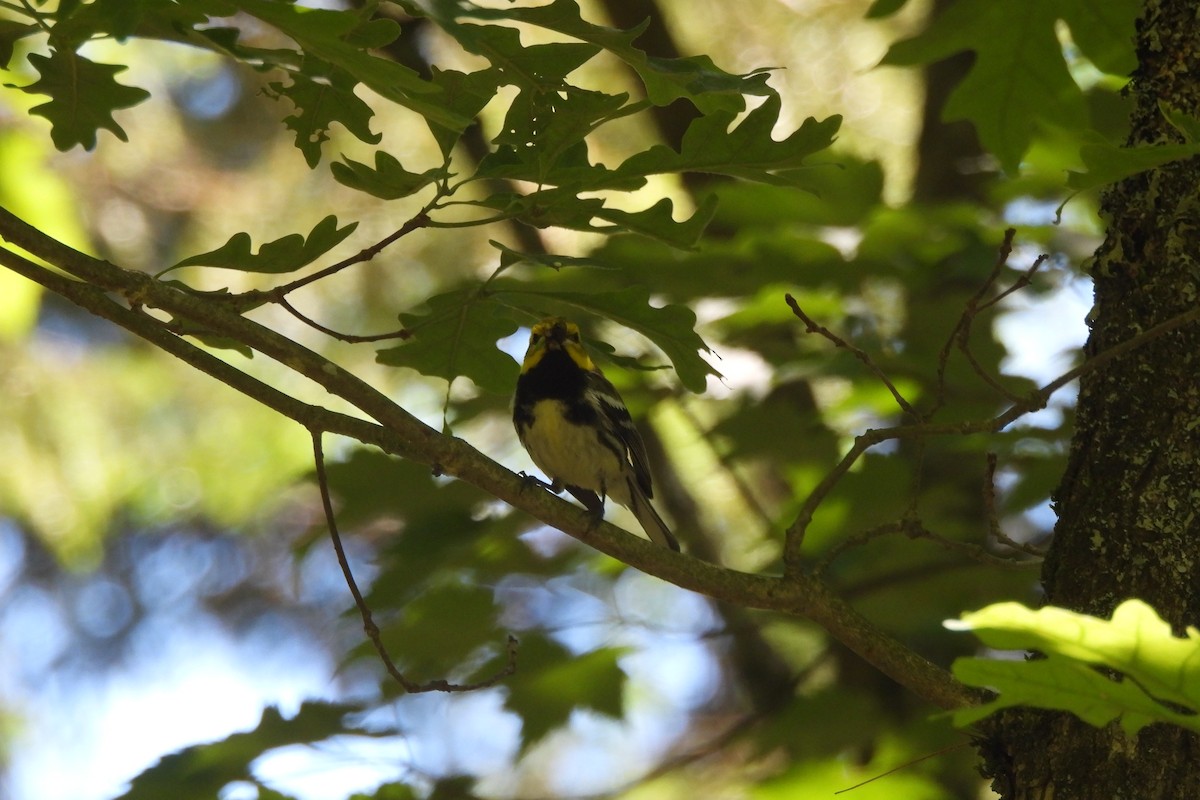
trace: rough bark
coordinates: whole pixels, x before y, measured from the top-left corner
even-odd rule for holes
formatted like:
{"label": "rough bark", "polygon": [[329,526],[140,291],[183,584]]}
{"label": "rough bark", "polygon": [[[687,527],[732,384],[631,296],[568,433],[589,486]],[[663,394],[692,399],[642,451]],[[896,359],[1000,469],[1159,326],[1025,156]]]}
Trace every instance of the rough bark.
{"label": "rough bark", "polygon": [[[1168,334],[1092,373],[1081,382],[1076,429],[1067,470],[1055,496],[1059,519],[1043,575],[1047,603],[1106,617],[1124,598],[1142,597],[1178,629],[1200,623],[1200,575],[1196,568],[1200,521],[1200,327],[1193,325]],[[1086,354],[1090,358],[1154,325],[1193,307],[1200,292],[1200,159],[1191,159],[1135,176],[1111,188],[1101,200],[1108,233],[1091,266],[1096,296]],[[997,790],[1005,799],[1200,798],[1200,738],[1169,726],[1152,727],[1130,740],[1115,726],[1095,730],[1069,715],[1020,711],[1002,716],[982,750]],[[1147,0],[1137,30],[1138,67],[1129,90],[1134,100],[1129,145],[1176,143],[1181,138],[1163,116],[1164,109],[1200,116],[1200,28],[1194,0]]]}

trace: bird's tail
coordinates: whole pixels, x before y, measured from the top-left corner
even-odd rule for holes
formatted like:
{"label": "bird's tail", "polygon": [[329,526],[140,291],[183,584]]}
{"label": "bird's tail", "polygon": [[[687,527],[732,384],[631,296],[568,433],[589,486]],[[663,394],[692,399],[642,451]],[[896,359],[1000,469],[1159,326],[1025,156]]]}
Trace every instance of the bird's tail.
{"label": "bird's tail", "polygon": [[629,484],[631,502],[629,507],[651,540],[676,552],[680,551],[680,546],[670,530],[639,486],[630,479]]}

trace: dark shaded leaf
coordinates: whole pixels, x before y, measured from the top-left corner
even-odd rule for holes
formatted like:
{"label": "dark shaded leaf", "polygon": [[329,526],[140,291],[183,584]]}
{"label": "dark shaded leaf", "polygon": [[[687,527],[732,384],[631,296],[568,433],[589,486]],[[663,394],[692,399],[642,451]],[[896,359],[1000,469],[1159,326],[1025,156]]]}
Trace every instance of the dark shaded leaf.
{"label": "dark shaded leaf", "polygon": [[437,85],[424,80],[414,71],[392,60],[374,56],[364,49],[366,45],[376,46],[384,29],[371,22],[364,23],[369,27],[364,33],[362,20],[354,12],[312,8],[267,0],[234,0],[242,10],[274,26],[297,42],[306,54],[338,67],[382,96],[443,125],[461,130],[472,122],[441,102],[441,90]]}
{"label": "dark shaded leaf", "polygon": [[502,243],[489,239],[489,244],[501,251],[500,266],[504,268],[520,263],[527,263],[538,264],[557,270],[567,267],[590,267],[604,269],[616,269],[611,265],[602,263],[590,257],[575,257],[550,254],[529,254],[520,252],[508,247]]}
{"label": "dark shaded leaf", "polygon": [[23,23],[12,20],[0,19],[0,69],[6,69],[13,55],[16,41],[26,36],[37,33],[41,30],[37,25]]}
{"label": "dark shaded leaf", "polygon": [[306,238],[300,234],[292,234],[262,245],[256,255],[250,251],[252,243],[249,234],[242,232],[233,235],[226,244],[216,250],[186,258],[159,274],[190,266],[205,266],[230,269],[256,273],[279,274],[293,271],[310,263],[339,244],[356,229],[357,221],[338,229],[336,216],[330,215],[319,222]]}
{"label": "dark shaded leaf", "polygon": [[356,793],[350,796],[349,800],[417,800],[418,796],[413,788],[404,783],[388,783],[380,786],[370,793]]}
{"label": "dark shaded leaf", "polygon": [[386,200],[396,199],[408,196],[433,183],[449,176],[445,167],[432,168],[418,174],[406,171],[397,159],[386,152],[376,151],[374,167],[344,157],[346,162],[331,163],[331,170],[335,179],[344,185]]}
{"label": "dark shaded leaf", "polygon": [[781,98],[773,92],[760,106],[749,113],[733,129],[729,128],[737,116],[734,112],[714,112],[693,121],[684,136],[679,153],[664,145],[659,145],[630,157],[613,172],[618,177],[645,176],[664,173],[691,172],[724,174],[749,180],[782,185],[795,185],[801,178],[781,171],[799,169],[807,157],[830,146],[840,125],[841,116],[834,116],[819,122],[810,117],[783,141],[775,141],[772,136],[781,108]]}
{"label": "dark shaded leaf", "polygon": [[649,291],[643,287],[634,286],[618,291],[595,293],[556,291],[513,282],[496,284],[493,294],[502,296],[506,304],[525,310],[535,317],[558,315],[576,319],[580,311],[616,322],[643,335],[660,348],[671,361],[683,385],[693,392],[704,392],[708,375],[720,375],[698,352],[712,352],[695,331],[696,315],[690,308],[680,305],[668,305],[658,308],[651,306]]}
{"label": "dark shaded leaf", "polygon": [[210,800],[218,795],[223,787],[232,781],[253,779],[250,770],[251,763],[268,750],[282,746],[320,741],[340,733],[358,732],[342,723],[345,715],[362,709],[353,705],[305,702],[295,716],[287,720],[273,707],[265,709],[259,724],[254,730],[235,734],[215,743],[189,747],[164,757],[133,780],[129,789],[119,800],[158,800],[168,797],[178,800]]}
{"label": "dark shaded leaf", "polygon": [[114,110],[131,107],[149,98],[150,93],[142,89],[117,83],[114,76],[127,68],[122,65],[99,64],[68,50],[52,49],[49,56],[33,53],[29,57],[30,64],[41,74],[39,80],[30,85],[18,88],[27,93],[48,95],[51,99],[30,109],[30,113],[45,117],[51,124],[51,137],[57,149],[64,152],[78,144],[89,151],[95,147],[98,129],[106,129],[123,141],[127,141],[127,135],[111,116]]}
{"label": "dark shaded leaf", "polygon": [[708,195],[690,219],[677,223],[673,217],[673,205],[671,199],[663,198],[650,208],[636,213],[605,207],[596,211],[597,217],[613,223],[621,230],[637,233],[659,240],[680,248],[686,248],[695,245],[715,213],[718,201],[716,195]]}
{"label": "dark shaded leaf", "polygon": [[[403,605],[398,620],[380,624],[382,640],[392,658],[409,679],[418,682],[439,679],[453,680],[462,673],[464,662],[481,648],[504,644],[505,637],[496,625],[497,612],[491,588],[459,582],[435,585]],[[355,653],[369,658],[376,657],[374,647],[364,642]],[[469,674],[483,674],[480,669],[484,664],[479,662]]]}
{"label": "dark shaded leaf", "polygon": [[648,56],[633,44],[644,31],[648,22],[629,30],[621,30],[584,21],[575,0],[556,0],[544,5],[532,7],[488,8],[457,3],[452,0],[434,0],[426,3],[402,3],[411,13],[428,15],[453,34],[463,26],[456,20],[463,18],[521,22],[551,30],[607,50],[627,63],[642,80],[651,103],[665,106],[681,98],[689,100],[704,113],[721,110],[738,113],[745,109],[744,95],[766,95],[771,91],[766,84],[766,71],[760,70],[744,75],[736,75],[721,70],[705,55],[683,58],[660,58]]}
{"label": "dark shaded leaf", "polygon": [[379,363],[412,368],[423,374],[452,381],[461,376],[468,377],[485,390],[508,394],[516,384],[517,362],[496,347],[496,342],[518,330],[516,323],[495,314],[495,309],[482,301],[475,290],[461,290],[436,296],[426,301],[429,312],[402,314],[400,320],[411,335],[403,345],[378,351]]}
{"label": "dark shaded leaf", "polygon": [[526,634],[522,637],[518,669],[504,684],[510,691],[505,705],[523,718],[522,739],[526,749],[549,733],[565,724],[577,708],[586,708],[613,717],[619,717],[623,707],[623,693],[626,677],[618,662],[624,651],[614,648],[605,648],[582,654],[573,654],[544,636]]}
{"label": "dark shaded leaf", "polygon": [[1074,130],[1081,129],[1086,119],[1082,92],[1070,76],[1054,27],[1060,18],[1066,21],[1078,46],[1100,67],[1124,76],[1133,66],[1133,21],[1141,5],[1135,0],[1098,4],[1077,0],[1061,3],[1021,0],[1000,4],[979,0],[963,0],[949,5],[923,33],[893,45],[883,60],[883,64],[906,65],[932,62],[965,50],[975,51],[976,59],[968,75],[953,91],[943,113],[947,119],[967,118],[974,124],[985,146],[998,157],[1007,173],[1015,174],[1039,124],[1043,123]]}
{"label": "dark shaded leaf", "polygon": [[370,130],[370,120],[374,113],[370,107],[355,95],[354,90],[357,81],[343,71],[305,59],[303,71],[290,73],[290,83],[272,82],[267,85],[278,96],[286,97],[296,107],[296,112],[284,119],[286,126],[296,134],[296,146],[302,152],[309,167],[313,168],[320,162],[321,144],[327,140],[330,126],[335,122],[339,123],[360,140],[372,144],[378,144],[383,136]]}

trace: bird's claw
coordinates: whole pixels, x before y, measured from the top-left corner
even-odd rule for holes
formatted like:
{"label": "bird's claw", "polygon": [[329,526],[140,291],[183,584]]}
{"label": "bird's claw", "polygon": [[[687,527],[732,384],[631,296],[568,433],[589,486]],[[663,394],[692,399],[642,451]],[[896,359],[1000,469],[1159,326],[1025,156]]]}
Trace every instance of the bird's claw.
{"label": "bird's claw", "polygon": [[533,475],[520,471],[518,476],[523,482],[526,487],[531,487],[536,486],[546,490],[554,494],[559,494],[562,490],[562,485],[557,481],[549,483]]}

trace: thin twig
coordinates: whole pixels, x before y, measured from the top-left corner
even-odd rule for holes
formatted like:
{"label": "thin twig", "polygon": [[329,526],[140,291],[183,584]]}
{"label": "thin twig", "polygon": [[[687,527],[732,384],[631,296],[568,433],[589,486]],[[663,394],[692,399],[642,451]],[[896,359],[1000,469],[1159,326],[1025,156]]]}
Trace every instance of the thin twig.
{"label": "thin twig", "polygon": [[849,787],[835,791],[835,795],[851,791],[927,760],[970,745],[968,740],[943,747],[939,749],[908,761]]}
{"label": "thin twig", "polygon": [[1039,565],[1036,561],[1018,560],[995,555],[979,545],[950,539],[927,529],[915,515],[908,515],[902,519],[882,524],[856,535],[845,538],[827,552],[813,567],[814,574],[820,575],[827,571],[835,560],[849,550],[864,546],[870,542],[888,535],[902,534],[911,539],[923,539],[934,543],[946,551],[957,553],[977,563],[1004,569],[1021,569]]}
{"label": "thin twig", "polygon": [[394,332],[371,335],[361,335],[347,334],[328,328],[305,315],[297,309],[285,297],[279,297],[275,302],[293,316],[305,324],[331,337],[347,343],[357,343],[372,342],[390,339],[406,339],[411,337],[411,332],[405,328]]}
{"label": "thin twig", "polygon": [[397,240],[418,229],[428,226],[432,223],[427,211],[432,205],[432,200],[430,205],[404,223],[400,228],[380,241],[341,261],[314,273],[270,290],[268,294],[274,302],[294,291],[338,272],[353,265],[369,261]]}
{"label": "thin twig", "polygon": [[[994,390],[1011,403],[1020,400],[1020,396],[1009,390],[987,371],[972,352],[970,345],[972,326],[977,315],[983,311],[992,307],[1006,297],[1031,283],[1032,276],[1048,258],[1045,253],[1037,257],[1029,268],[1009,287],[990,299],[977,305],[978,295],[972,298],[957,325],[957,334],[954,338],[958,348],[964,355],[973,371]],[[994,269],[987,285],[993,284],[998,277],[999,269]]]}
{"label": "thin twig", "polygon": [[789,576],[800,571],[800,553],[804,535],[818,507],[842,478],[866,451],[883,441],[949,435],[967,435],[998,432],[1024,415],[1044,408],[1050,397],[1063,387],[1086,374],[1099,370],[1115,359],[1188,324],[1200,320],[1200,305],[1194,307],[1097,354],[1046,384],[1022,401],[1014,403],[993,418],[955,423],[921,423],[868,430],[856,437],[850,449],[809,494],[787,532],[784,560]]}
{"label": "thin twig", "polygon": [[507,641],[507,663],[499,672],[482,681],[468,684],[456,684],[440,679],[433,680],[423,683],[416,683],[407,678],[397,667],[388,653],[372,614],[356,583],[342,544],[332,503],[325,466],[322,442],[322,430],[310,429],[313,445],[313,452],[316,475],[327,525],[338,561],[349,589],[362,618],[364,630],[377,652],[388,673],[409,693],[421,693],[433,691],[450,692],[468,692],[490,687],[516,671],[518,642],[514,636],[509,635]]}
{"label": "thin twig", "polygon": [[920,418],[917,413],[882,370],[865,351],[848,342],[827,328],[817,323],[803,311],[793,296],[787,292],[785,300],[795,316],[805,323],[807,333],[815,333],[825,338],[836,346],[847,350],[870,369],[873,374],[882,382],[892,395],[896,402],[903,411],[915,419]]}
{"label": "thin twig", "polygon": [[969,327],[970,321],[978,311],[979,304],[1001,274],[1011,253],[1016,232],[1015,228],[1007,228],[995,261],[989,274],[975,293],[967,300],[962,314],[947,338],[938,355],[935,400],[932,408],[926,412],[924,419],[929,420],[944,406],[947,392],[946,375],[948,360],[964,326]]}
{"label": "thin twig", "polygon": [[982,546],[973,543],[954,540],[928,530],[920,520],[908,519],[903,521],[903,533],[911,539],[920,539],[931,541],[946,551],[958,553],[975,562],[1002,569],[1026,569],[1039,566],[1039,561],[1021,560],[995,555]]}
{"label": "thin twig", "polygon": [[1010,286],[979,306],[978,311],[986,310],[996,305],[1009,296],[1031,285],[1033,276],[1048,259],[1048,254],[1040,254],[1025,271]]}
{"label": "thin twig", "polygon": [[997,455],[989,451],[987,458],[985,476],[983,484],[983,500],[988,523],[989,533],[996,541],[1012,549],[1040,559],[1045,556],[1045,552],[1041,549],[1029,544],[1015,541],[1002,530],[997,509],[996,497],[995,476],[997,465]]}

